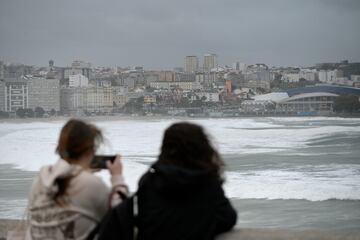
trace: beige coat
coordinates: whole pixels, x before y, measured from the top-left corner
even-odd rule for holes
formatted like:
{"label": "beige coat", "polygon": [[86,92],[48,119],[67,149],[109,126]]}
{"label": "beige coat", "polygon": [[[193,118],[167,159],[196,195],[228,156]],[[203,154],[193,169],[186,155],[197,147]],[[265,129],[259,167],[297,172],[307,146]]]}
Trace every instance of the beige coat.
{"label": "beige coat", "polygon": [[[79,165],[71,165],[61,159],[57,163],[51,166],[46,166],[41,169],[39,174],[33,183],[29,198],[29,209],[30,235],[33,240],[42,239],[57,239],[61,240],[70,239],[85,239],[105,214],[110,205],[115,205],[121,201],[118,194],[111,194],[116,191],[120,191],[127,194],[127,188],[121,175],[111,177],[112,189],[108,188],[101,179],[90,172],[82,169]],[[68,204],[64,207],[58,206],[53,199],[54,195],[58,190],[55,180],[67,176],[72,176],[67,192],[67,200]]]}

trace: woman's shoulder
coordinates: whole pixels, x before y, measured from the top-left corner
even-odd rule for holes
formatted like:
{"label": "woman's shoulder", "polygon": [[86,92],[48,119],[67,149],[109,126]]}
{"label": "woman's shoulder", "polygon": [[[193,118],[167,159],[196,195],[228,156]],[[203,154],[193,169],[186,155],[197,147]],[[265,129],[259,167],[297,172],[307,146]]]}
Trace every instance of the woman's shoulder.
{"label": "woman's shoulder", "polygon": [[109,191],[110,193],[110,188],[103,182],[101,178],[95,175],[90,172],[83,171],[72,179],[70,186],[68,190],[69,195],[72,196],[73,200],[77,199],[82,201],[78,204],[82,204],[87,201],[98,201],[102,202],[103,199],[108,197]]}
{"label": "woman's shoulder", "polygon": [[84,186],[102,187],[106,187],[106,185],[104,181],[98,176],[92,173],[93,172],[85,171],[81,171],[73,180],[74,183],[77,183]]}

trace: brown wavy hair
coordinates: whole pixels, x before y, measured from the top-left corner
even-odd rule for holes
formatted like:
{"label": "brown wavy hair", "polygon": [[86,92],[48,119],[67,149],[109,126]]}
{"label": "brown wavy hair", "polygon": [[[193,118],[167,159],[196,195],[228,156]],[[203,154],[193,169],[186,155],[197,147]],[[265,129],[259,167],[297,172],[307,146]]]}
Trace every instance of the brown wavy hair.
{"label": "brown wavy hair", "polygon": [[[103,136],[100,130],[96,126],[87,123],[81,120],[71,119],[64,126],[61,131],[56,150],[56,153],[64,160],[71,164],[76,164],[79,158],[85,154],[96,151],[99,146],[103,141]],[[54,197],[55,202],[60,205],[64,205],[66,192],[71,180],[71,176],[66,178],[57,179],[55,183],[57,184],[59,189],[57,193]]]}
{"label": "brown wavy hair", "polygon": [[205,170],[210,174],[217,177],[221,180],[224,167],[224,163],[219,154],[212,145],[203,128],[198,125],[186,122],[180,122],[172,125],[165,131],[160,154],[157,162],[164,164],[174,164],[185,168],[192,169]]}

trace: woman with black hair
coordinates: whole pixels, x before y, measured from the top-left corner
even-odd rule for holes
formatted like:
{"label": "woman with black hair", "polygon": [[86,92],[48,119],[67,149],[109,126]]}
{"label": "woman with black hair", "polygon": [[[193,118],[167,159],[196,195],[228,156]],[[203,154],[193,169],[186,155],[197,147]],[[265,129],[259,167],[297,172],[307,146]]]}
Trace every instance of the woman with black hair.
{"label": "woman with black hair", "polygon": [[[114,209],[109,213],[103,222],[100,233],[100,240],[107,239],[132,239],[132,227],[136,230],[137,240],[153,239],[160,240],[165,239],[202,240],[214,239],[216,235],[231,229],[236,224],[237,214],[229,201],[225,196],[222,186],[223,180],[222,175],[224,164],[216,150],[212,146],[202,127],[191,123],[183,122],[171,125],[165,132],[159,157],[146,174],[141,178],[136,196],[131,203],[125,202]],[[130,226],[128,218],[133,217],[135,213],[134,225]],[[136,212],[132,213],[133,204]]]}

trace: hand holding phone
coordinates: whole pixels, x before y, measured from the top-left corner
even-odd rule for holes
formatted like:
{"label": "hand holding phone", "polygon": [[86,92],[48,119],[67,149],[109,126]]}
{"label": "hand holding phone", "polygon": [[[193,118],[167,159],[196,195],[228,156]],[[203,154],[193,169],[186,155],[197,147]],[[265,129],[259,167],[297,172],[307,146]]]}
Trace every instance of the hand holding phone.
{"label": "hand holding phone", "polygon": [[106,169],[107,167],[106,162],[109,161],[114,162],[116,158],[116,155],[95,155],[90,164],[90,168],[95,169]]}
{"label": "hand holding phone", "polygon": [[122,170],[123,168],[121,160],[121,156],[120,155],[116,155],[116,157],[114,161],[106,161],[106,165],[110,172],[112,176],[117,175],[122,175]]}

